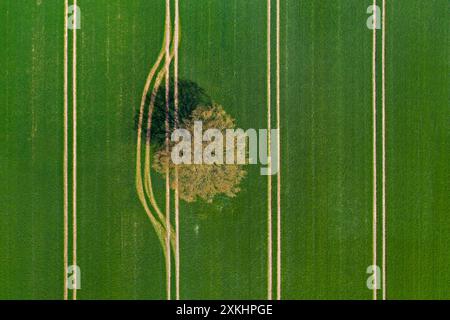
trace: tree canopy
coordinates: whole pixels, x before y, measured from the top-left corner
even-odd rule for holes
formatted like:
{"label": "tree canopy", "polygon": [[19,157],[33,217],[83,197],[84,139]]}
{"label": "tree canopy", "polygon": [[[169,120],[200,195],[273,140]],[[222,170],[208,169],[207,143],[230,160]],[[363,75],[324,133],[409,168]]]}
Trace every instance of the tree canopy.
{"label": "tree canopy", "polygon": [[[177,164],[179,181],[178,187],[180,198],[188,202],[193,202],[200,199],[211,203],[215,197],[234,197],[240,190],[239,185],[246,175],[245,166],[236,164]],[[219,105],[214,102],[204,89],[194,82],[189,80],[179,79],[178,84],[178,127],[186,129],[193,135],[195,121],[202,121],[203,130],[215,128],[221,131],[225,134],[225,130],[235,128],[235,120]],[[163,175],[169,168],[171,188],[175,188],[174,170],[175,166],[171,159],[171,149],[173,144],[169,144],[169,153],[165,147],[166,125],[166,94],[165,85],[162,84],[156,94],[153,112],[152,111],[151,143],[155,149],[152,166],[154,170]],[[168,115],[170,131],[174,129],[175,125],[174,86],[173,79],[171,77],[169,91],[169,110]],[[146,107],[143,115],[142,132],[143,136],[147,137],[147,123],[148,111],[151,99],[151,93],[149,93],[146,100]],[[139,111],[135,119],[135,128],[138,129]],[[208,144],[204,141],[204,147]]]}
{"label": "tree canopy", "polygon": [[[212,104],[212,101],[208,94],[196,83],[190,80],[180,79],[178,82],[178,109],[179,127],[183,127],[184,120],[189,118],[194,109],[200,106],[208,106]],[[160,146],[164,144],[165,140],[166,126],[165,128],[166,112],[166,90],[163,82],[156,94],[154,108],[152,115],[152,119],[151,138],[152,144]],[[170,79],[169,94],[169,125],[172,131],[175,124],[175,117],[174,112],[175,108],[174,101],[174,87],[173,78]],[[147,133],[147,125],[148,109],[150,102],[152,93],[150,91],[146,99],[146,106],[143,117],[142,132],[145,137]],[[135,118],[135,127],[137,130],[138,124],[139,111]]]}
{"label": "tree canopy", "polygon": [[[223,195],[229,197],[235,197],[240,190],[239,185],[246,175],[246,171],[244,165],[232,164],[178,164],[179,186],[179,190],[180,198],[188,202],[193,202],[200,199],[211,203],[216,196]],[[201,121],[205,130],[212,128],[220,130],[224,135],[226,129],[231,129],[235,127],[235,121],[220,105],[213,103],[213,106],[201,106],[195,109],[190,117],[184,121],[184,127],[193,135],[195,121]],[[175,166],[171,160],[171,151],[167,152],[165,148],[161,148],[154,156],[153,167],[159,173],[164,174],[169,166],[169,170],[171,178],[171,189],[175,188],[174,170]],[[203,148],[209,143],[203,141]],[[225,158],[225,148],[223,148]]]}

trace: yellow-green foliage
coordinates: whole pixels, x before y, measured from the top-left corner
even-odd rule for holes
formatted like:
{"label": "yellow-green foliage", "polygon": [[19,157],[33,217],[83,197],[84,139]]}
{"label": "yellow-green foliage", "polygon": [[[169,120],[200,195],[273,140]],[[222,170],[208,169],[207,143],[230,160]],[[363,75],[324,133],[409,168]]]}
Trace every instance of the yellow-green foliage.
{"label": "yellow-green foliage", "polygon": [[[222,195],[233,197],[240,191],[240,183],[247,174],[243,165],[231,164],[182,164],[177,166],[179,178],[179,192],[180,198],[188,202],[192,202],[201,199],[207,202],[212,202],[215,196]],[[225,130],[235,128],[235,120],[229,115],[225,111],[221,105],[214,104],[211,106],[203,106],[199,107],[193,111],[191,117],[184,121],[185,127],[193,136],[194,126],[194,121],[202,121],[203,125],[203,130],[214,128],[220,130],[225,136]],[[170,177],[171,189],[175,188],[174,170],[175,166],[171,160],[170,154],[163,148],[157,151],[154,157],[153,168],[159,173],[164,174],[168,164],[170,167]],[[203,148],[208,142],[203,142]],[[225,156],[225,147],[224,149],[224,158]]]}

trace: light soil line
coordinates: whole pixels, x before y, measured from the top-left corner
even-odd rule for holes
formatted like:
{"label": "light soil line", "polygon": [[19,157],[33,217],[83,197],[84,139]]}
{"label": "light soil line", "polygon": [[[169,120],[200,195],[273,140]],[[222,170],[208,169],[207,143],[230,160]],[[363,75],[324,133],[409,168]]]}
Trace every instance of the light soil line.
{"label": "light soil line", "polygon": [[276,3],[276,107],[277,127],[278,131],[277,140],[277,169],[278,167],[277,176],[277,299],[280,300],[281,298],[281,155],[280,122],[280,0],[277,0]]}
{"label": "light soil line", "polygon": [[[77,52],[76,48],[77,40],[76,34],[77,26],[75,25],[73,29],[73,72],[73,81],[72,85],[73,89],[73,167],[72,171],[73,177],[73,221],[72,220],[73,228],[73,256],[72,258],[74,266],[77,266],[77,72],[77,55],[76,57]],[[77,18],[77,0],[74,0],[74,13],[73,17],[76,24]],[[77,300],[77,289],[76,286],[73,290],[73,300]],[[77,274],[78,273],[74,272],[74,283],[77,284]]]}
{"label": "light soil line", "polygon": [[[159,89],[161,82],[165,75],[165,68],[162,68],[158,73],[156,77],[150,100],[148,115],[147,120],[147,135],[145,143],[144,182],[144,188],[151,203],[161,223],[165,224],[165,220],[164,216],[157,203],[153,192],[151,176],[150,159],[150,153],[151,135],[149,134],[151,131],[152,114],[153,112],[156,95]],[[165,55],[166,38],[167,28],[164,34],[164,41],[161,53],[156,63],[150,72],[148,80],[150,84],[153,77],[162,60]],[[143,103],[141,106],[139,127],[142,123],[141,118],[143,114],[143,110],[145,103],[145,98],[148,92],[148,88],[146,87],[145,92],[145,96],[143,95]],[[140,137],[138,137],[138,143],[140,148]],[[139,153],[140,153],[140,149],[138,149]],[[140,161],[140,154],[139,158]]]}
{"label": "light soil line", "polygon": [[[142,181],[142,167],[141,158],[142,136],[142,132],[143,118],[146,99],[150,86],[152,80],[164,56],[165,50],[165,34],[164,37],[164,42],[160,52],[155,63],[151,69],[148,75],[142,96],[141,101],[139,112],[138,128],[137,133],[136,168],[136,189],[140,200],[144,207],[144,208],[148,208],[144,192],[144,187]],[[158,221],[152,217],[154,216],[146,209],[147,214],[148,214],[151,221]],[[152,194],[149,194],[150,202]]]}
{"label": "light soil line", "polygon": [[[145,144],[145,159],[144,184],[144,188],[151,205],[155,211],[159,220],[155,220],[154,216],[150,217],[151,221],[156,221],[162,228],[165,232],[166,226],[165,218],[158,205],[154,196],[151,178],[150,161],[151,127],[152,115],[155,102],[155,98],[161,83],[166,74],[166,69],[162,68],[159,72],[155,80],[151,96],[147,121],[147,132],[148,132]],[[139,197],[144,206],[147,206],[142,186],[142,177],[140,169],[141,159],[139,152],[141,144],[141,139],[139,135],[138,139],[137,158],[136,185]],[[153,76],[152,72],[157,69],[160,61],[152,68],[151,74],[149,75],[150,83]],[[175,244],[174,232],[171,232],[171,241],[173,248]],[[139,119],[139,128],[142,124],[142,116],[143,109],[141,109]],[[170,60],[173,59],[173,52],[174,48],[172,46]],[[163,244],[162,246],[165,254],[166,247],[163,240]],[[156,230],[161,230],[160,227],[154,224]],[[165,51],[165,44],[162,49],[163,56]],[[137,130],[140,135],[142,130]],[[168,228],[173,228],[169,224]],[[146,95],[145,90],[144,93]]]}
{"label": "light soil line", "polygon": [[[176,288],[176,300],[180,300],[180,265],[179,230],[180,229],[179,222],[179,189],[178,185],[179,181],[178,172],[178,168],[179,167],[175,166],[174,176],[175,180],[174,202],[175,208],[175,266]],[[175,128],[178,128],[179,122],[178,107],[178,74],[179,58],[178,54],[179,46],[179,5],[178,0],[175,0],[175,15],[174,46],[174,102]]]}
{"label": "light soil line", "polygon": [[[151,178],[151,159],[150,153],[151,135],[148,133],[145,145],[145,161],[144,168],[145,166],[144,177],[144,187],[151,204],[153,208],[156,212],[161,224],[166,227],[165,217],[159,207],[154,196]],[[166,68],[162,68],[159,72],[155,80],[154,85],[151,96],[148,115],[147,122],[147,132],[150,133],[151,131],[151,127],[152,115],[154,107],[156,95],[158,91],[162,81],[166,74]],[[172,47],[169,60],[171,61],[173,58],[174,52],[174,47]],[[175,239],[172,236],[173,243]],[[164,53],[166,48],[163,48]],[[137,141],[140,142],[140,139]]]}
{"label": "light soil line", "polygon": [[64,205],[64,255],[64,274],[63,278],[64,282],[64,300],[68,300],[67,274],[68,264],[68,0],[65,0],[64,21],[64,148],[63,163]]}
{"label": "light soil line", "polygon": [[[144,188],[147,195],[153,208],[156,212],[160,222],[165,228],[165,218],[157,203],[153,191],[150,166],[150,153],[151,135],[147,134],[147,137],[145,143],[144,184]],[[171,38],[167,37],[167,33],[170,34],[170,26],[167,30],[167,25],[165,22],[165,29],[163,45],[160,53],[155,64],[152,68],[148,76],[141,102],[139,120],[139,127],[142,126],[142,119],[146,98],[151,81],[161,62],[163,57],[165,57],[166,40]],[[150,98],[149,110],[147,120],[147,133],[151,132],[152,117],[156,96],[162,81],[166,74],[166,69],[164,66],[158,73],[155,80]],[[140,149],[141,145],[141,136],[138,136],[137,155],[136,171],[137,187],[141,177],[140,166],[137,165],[141,163]],[[174,56],[174,44],[170,49],[169,64]],[[142,134],[142,130],[138,128],[138,133]],[[174,237],[172,237],[173,247],[175,241]]]}
{"label": "light soil line", "polygon": [[267,226],[268,230],[267,241],[268,252],[267,271],[268,283],[267,292],[268,300],[272,300],[272,290],[273,286],[272,281],[272,264],[273,266],[272,258],[273,254],[272,253],[272,188],[271,165],[271,134],[270,136],[271,128],[271,0],[267,0],[267,117],[268,143],[268,178],[267,182],[268,188],[267,201],[268,199],[267,216],[268,214]]}
{"label": "light soil line", "polygon": [[[170,72],[170,25],[171,21],[170,12],[170,0],[166,0],[166,27],[168,31],[166,34],[165,61],[166,79],[166,90],[165,94],[166,106],[166,117],[165,121],[166,131],[166,135],[165,139],[166,145],[166,152],[169,153],[170,149],[169,142],[170,144],[169,129],[169,104]],[[171,236],[170,231],[171,231],[170,224],[170,168],[168,162],[165,177],[165,182],[166,192],[165,196],[166,200],[165,206],[166,212],[166,249],[168,253],[166,257],[166,266],[167,288],[167,299],[171,301],[171,267],[170,240]]]}
{"label": "light soil line", "polygon": [[[150,171],[150,151],[150,141],[151,119],[152,111],[153,113],[154,100],[157,90],[165,74],[165,69],[163,68],[158,74],[155,81],[155,87],[152,92],[147,122],[147,130],[148,134],[145,142],[146,154],[145,164],[146,166],[144,180],[142,176],[141,150],[142,144],[142,132],[143,118],[146,100],[150,87],[152,81],[165,55],[167,27],[165,23],[165,29],[163,45],[155,63],[152,67],[147,77],[141,100],[139,111],[139,117],[137,137],[136,156],[136,190],[139,198],[151,223],[155,230],[163,250],[164,258],[166,260],[168,253],[166,249],[164,233],[165,235],[166,230],[164,217],[158,207],[153,194]],[[147,203],[146,194],[146,192],[152,207],[156,212],[157,219]],[[170,58],[172,60],[172,54]],[[172,238],[172,243],[174,242]]]}
{"label": "light soil line", "polygon": [[383,300],[386,300],[386,230],[386,164],[386,154],[385,131],[385,123],[386,119],[385,114],[385,41],[386,15],[385,0],[383,0],[382,3],[382,296]]}
{"label": "light soil line", "polygon": [[[376,108],[377,110],[376,101],[376,17],[377,15],[375,11],[373,22],[373,32],[372,65],[372,93],[373,99],[372,103],[373,123],[373,213],[372,239],[373,243],[373,266],[377,266],[377,151],[376,153],[377,140],[376,136],[377,132],[376,128],[377,124],[376,117]],[[377,282],[378,280],[377,275],[377,269],[375,269],[374,274],[374,282],[375,284],[373,290],[373,300],[377,300]],[[373,1],[374,11],[376,8],[376,0]]]}

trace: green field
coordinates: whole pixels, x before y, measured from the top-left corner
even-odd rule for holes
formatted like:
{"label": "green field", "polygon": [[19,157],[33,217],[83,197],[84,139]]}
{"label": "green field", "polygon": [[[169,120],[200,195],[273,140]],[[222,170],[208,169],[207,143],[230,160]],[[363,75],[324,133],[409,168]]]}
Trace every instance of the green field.
{"label": "green field", "polygon": [[[372,0],[285,0],[280,2],[280,44],[281,218],[281,299],[373,299],[373,292],[365,286],[373,256],[373,214],[372,31],[365,26]],[[77,94],[77,198],[77,264],[81,269],[81,286],[76,299],[166,299],[166,273],[164,257],[158,238],[137,196],[135,185],[136,145],[135,117],[149,71],[155,62],[164,38],[165,0],[77,0],[81,13],[81,29],[77,30],[76,52]],[[0,265],[0,299],[64,299],[64,56],[65,8],[63,0],[0,0]],[[385,85],[386,268],[385,291],[387,299],[450,299],[450,149],[448,0],[386,0]],[[250,165],[239,195],[211,202],[180,202],[180,298],[185,299],[267,299],[267,220],[268,192],[267,177],[260,175],[260,165]],[[238,128],[267,128],[267,0],[179,0],[182,35],[179,51],[179,77],[199,83],[236,120]],[[376,31],[377,149],[377,265],[382,266],[382,113],[382,29]],[[73,258],[72,180],[73,114],[72,89],[73,30],[68,31],[68,85],[69,265]],[[276,0],[271,0],[271,105],[272,127],[276,127]],[[273,258],[273,292],[276,299],[276,175],[272,176]],[[156,199],[164,206],[165,179],[153,172]],[[175,294],[175,281],[172,277],[172,299]]]}

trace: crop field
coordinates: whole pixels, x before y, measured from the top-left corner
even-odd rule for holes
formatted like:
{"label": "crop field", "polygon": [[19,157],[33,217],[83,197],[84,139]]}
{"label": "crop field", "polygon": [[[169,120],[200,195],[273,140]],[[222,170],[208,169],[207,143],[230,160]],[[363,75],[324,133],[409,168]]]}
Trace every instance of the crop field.
{"label": "crop field", "polygon": [[[0,299],[380,299],[450,299],[450,214],[449,1],[443,0],[0,0]],[[256,164],[173,164],[163,161],[173,146],[169,141],[171,131],[180,128],[192,133],[200,118],[204,126],[232,122],[233,128],[256,129],[260,155]],[[278,129],[278,135],[261,137],[262,129]]]}

